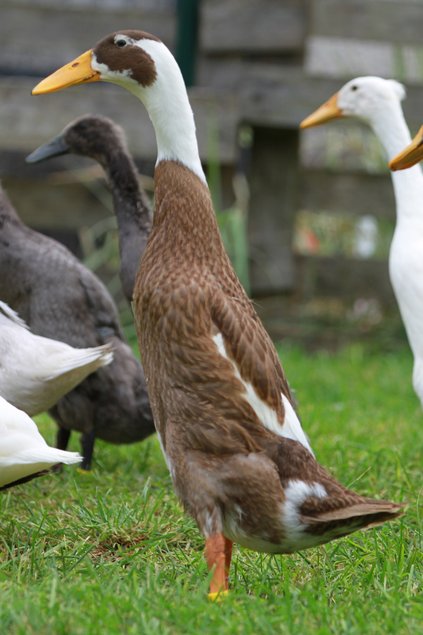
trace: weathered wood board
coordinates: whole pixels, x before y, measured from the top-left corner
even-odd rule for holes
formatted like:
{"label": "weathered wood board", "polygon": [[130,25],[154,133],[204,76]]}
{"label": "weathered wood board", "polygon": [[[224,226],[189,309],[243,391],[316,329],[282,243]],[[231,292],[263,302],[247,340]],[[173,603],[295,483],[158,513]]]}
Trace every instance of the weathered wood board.
{"label": "weathered wood board", "polygon": [[297,300],[305,302],[317,297],[337,297],[345,301],[350,302],[357,298],[377,298],[385,308],[396,308],[396,301],[389,278],[388,264],[386,260],[347,258],[341,256],[321,257],[295,256],[296,268],[296,286]]}
{"label": "weathered wood board", "polygon": [[316,0],[310,3],[310,33],[321,36],[347,38],[361,40],[373,40],[400,43],[421,44],[422,5],[421,0]]}
{"label": "weathered wood board", "polygon": [[251,193],[249,213],[249,239],[251,264],[250,268],[251,282],[255,294],[265,294],[292,290],[294,283],[294,266],[291,246],[295,214],[298,208],[298,172],[297,168],[298,132],[257,128],[254,133],[254,139],[251,169]]}
{"label": "weathered wood board", "polygon": [[369,214],[379,218],[395,220],[395,204],[393,188],[389,174],[378,175],[374,174],[335,172],[320,169],[302,169],[299,177],[300,187],[300,208],[312,211],[322,211],[348,213],[354,215],[364,215]]}
{"label": "weathered wood board", "polygon": [[374,41],[348,39],[337,37],[329,37],[311,36],[307,41],[304,66],[306,73],[319,76],[346,78],[364,75],[376,75],[384,77],[393,77],[398,80],[410,82],[421,82],[423,78],[423,46]]}
{"label": "weathered wood board", "polygon": [[93,2],[61,2],[42,2],[36,0],[18,3],[14,0],[0,0],[0,40],[2,44],[0,48],[0,69],[23,73],[35,73],[46,74],[93,46],[97,41],[109,33],[121,28],[137,28],[157,34],[170,48],[174,47],[176,23],[175,9],[170,2],[140,2],[136,3],[98,2],[96,8]]}
{"label": "weathered wood board", "polygon": [[216,54],[231,53],[242,54],[246,52],[250,54],[269,54],[293,52],[302,49],[306,32],[306,2],[302,0],[285,0],[279,3],[272,0],[202,0],[200,7],[200,48],[203,54]]}

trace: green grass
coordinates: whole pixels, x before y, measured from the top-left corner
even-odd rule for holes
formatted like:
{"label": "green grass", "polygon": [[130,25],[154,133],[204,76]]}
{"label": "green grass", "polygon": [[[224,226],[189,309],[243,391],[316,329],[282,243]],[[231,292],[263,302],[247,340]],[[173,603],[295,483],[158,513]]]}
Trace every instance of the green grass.
{"label": "green grass", "polygon": [[[138,445],[117,447],[98,442],[95,470],[87,477],[68,467],[61,475],[49,475],[0,495],[0,633],[25,635],[192,634],[354,634],[420,633],[423,617],[421,599],[422,573],[420,519],[418,509],[422,459],[423,414],[411,387],[411,355],[405,348],[393,353],[368,353],[358,345],[335,355],[321,353],[311,356],[298,349],[285,346],[280,348],[290,383],[295,389],[304,426],[311,437],[317,456],[339,479],[363,493],[410,503],[404,519],[292,556],[268,556],[236,548],[231,573],[231,593],[220,606],[206,601],[208,577],[202,554],[203,542],[193,522],[183,515],[175,496],[155,438]],[[40,428],[51,443],[54,438],[54,425],[45,417],[39,417]],[[76,437],[72,448],[79,449]]]}

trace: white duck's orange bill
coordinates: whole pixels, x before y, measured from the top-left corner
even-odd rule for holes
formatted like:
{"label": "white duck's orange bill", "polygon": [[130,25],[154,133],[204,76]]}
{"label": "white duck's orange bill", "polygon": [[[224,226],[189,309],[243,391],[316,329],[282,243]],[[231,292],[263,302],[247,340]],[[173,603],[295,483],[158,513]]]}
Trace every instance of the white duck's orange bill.
{"label": "white duck's orange bill", "polygon": [[401,152],[392,159],[389,164],[389,167],[392,171],[406,169],[411,167],[423,159],[423,126],[422,126],[410,144]]}
{"label": "white duck's orange bill", "polygon": [[36,95],[54,92],[64,88],[82,83],[94,82],[100,80],[100,75],[97,71],[93,70],[91,65],[92,55],[92,50],[90,49],[69,63],[65,65],[44,79],[32,89],[32,94]]}
{"label": "white duck's orange bill", "polygon": [[300,128],[307,128],[319,125],[336,118],[342,117],[343,113],[338,104],[338,93],[336,93],[326,102],[310,115],[301,122]]}

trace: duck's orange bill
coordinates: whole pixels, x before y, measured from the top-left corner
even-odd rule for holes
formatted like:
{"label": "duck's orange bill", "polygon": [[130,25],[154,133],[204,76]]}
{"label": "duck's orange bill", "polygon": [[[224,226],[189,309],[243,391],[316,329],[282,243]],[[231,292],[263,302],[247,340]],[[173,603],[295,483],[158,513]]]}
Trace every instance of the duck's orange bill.
{"label": "duck's orange bill", "polygon": [[307,128],[319,125],[336,118],[342,117],[343,113],[338,104],[338,93],[336,93],[326,102],[310,115],[301,122],[300,128]]}
{"label": "duck's orange bill", "polygon": [[422,126],[410,144],[401,152],[392,159],[389,164],[389,168],[394,171],[409,168],[411,167],[423,159],[423,126]]}
{"label": "duck's orange bill", "polygon": [[64,88],[82,83],[94,82],[100,80],[100,74],[91,68],[92,50],[90,49],[69,63],[59,69],[40,82],[32,91],[32,95],[36,95],[54,92]]}

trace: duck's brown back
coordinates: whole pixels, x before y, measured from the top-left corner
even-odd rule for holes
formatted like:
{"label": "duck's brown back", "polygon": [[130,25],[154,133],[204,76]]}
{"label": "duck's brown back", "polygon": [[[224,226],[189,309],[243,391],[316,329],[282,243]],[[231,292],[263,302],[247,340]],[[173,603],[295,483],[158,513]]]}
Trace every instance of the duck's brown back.
{"label": "duck's brown back", "polygon": [[[153,228],[137,279],[135,293],[135,309],[141,353],[157,427],[163,436],[165,424],[177,423],[181,438],[190,447],[219,452],[246,452],[258,447],[256,437],[267,436],[267,431],[260,423],[255,412],[245,398],[245,382],[251,383],[259,397],[277,412],[279,421],[283,425],[284,415],[281,393],[291,396],[275,349],[234,271],[222,243],[208,189],[190,170],[174,162],[160,162],[156,170],[156,206]],[[215,339],[221,335],[226,355],[220,353]]]}

